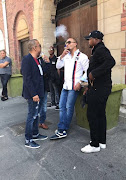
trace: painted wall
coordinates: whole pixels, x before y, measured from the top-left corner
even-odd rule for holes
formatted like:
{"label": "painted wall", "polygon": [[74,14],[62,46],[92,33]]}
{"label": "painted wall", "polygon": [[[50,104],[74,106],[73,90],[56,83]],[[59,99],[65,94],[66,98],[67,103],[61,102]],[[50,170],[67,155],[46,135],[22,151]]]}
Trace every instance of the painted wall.
{"label": "painted wall", "polygon": [[126,29],[122,29],[121,18],[121,17],[123,13],[123,3],[126,2],[126,1],[116,0],[97,0],[98,7],[97,5],[98,11],[98,29],[104,33],[104,40],[105,44],[110,50],[112,54],[116,61],[116,65],[113,69],[112,74],[113,83],[115,84],[120,83],[125,83],[125,73],[126,75],[125,68],[125,64],[122,63],[121,52],[123,50],[126,48],[126,39],[125,31]]}

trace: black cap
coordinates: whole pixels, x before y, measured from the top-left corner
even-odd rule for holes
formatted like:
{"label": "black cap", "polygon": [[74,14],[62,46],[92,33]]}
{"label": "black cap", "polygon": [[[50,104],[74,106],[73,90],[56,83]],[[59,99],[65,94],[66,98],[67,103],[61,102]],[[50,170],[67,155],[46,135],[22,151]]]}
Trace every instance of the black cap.
{"label": "black cap", "polygon": [[103,40],[103,36],[104,36],[102,32],[98,31],[91,31],[93,32],[89,33],[89,35],[84,37],[87,41],[88,40],[91,38],[95,38]]}

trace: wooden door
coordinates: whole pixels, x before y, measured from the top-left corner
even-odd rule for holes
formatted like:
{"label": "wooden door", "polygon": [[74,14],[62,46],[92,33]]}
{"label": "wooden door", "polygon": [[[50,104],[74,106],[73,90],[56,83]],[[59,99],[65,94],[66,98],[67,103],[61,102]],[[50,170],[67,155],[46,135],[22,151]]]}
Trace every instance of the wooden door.
{"label": "wooden door", "polygon": [[[88,3],[81,5],[81,4],[72,7],[76,7],[75,9],[71,9],[71,12],[67,7],[68,11],[64,13],[66,14],[58,14],[58,10],[57,13],[57,17],[58,21],[57,22],[57,26],[61,25],[59,24],[64,24],[67,28],[68,34],[69,32],[69,37],[71,37],[75,38],[78,42],[78,48],[79,48],[81,52],[83,52],[89,56],[90,56],[91,51],[89,47],[88,43],[84,38],[84,36],[88,35],[91,31],[96,30],[97,30],[97,6],[95,2],[94,4],[94,0],[93,1],[89,1]],[[62,52],[64,47],[64,44],[60,44],[62,45],[59,45],[57,51],[59,56]],[[57,39],[57,42],[60,43],[64,41],[65,40],[61,37]],[[76,5],[78,3],[77,1]]]}

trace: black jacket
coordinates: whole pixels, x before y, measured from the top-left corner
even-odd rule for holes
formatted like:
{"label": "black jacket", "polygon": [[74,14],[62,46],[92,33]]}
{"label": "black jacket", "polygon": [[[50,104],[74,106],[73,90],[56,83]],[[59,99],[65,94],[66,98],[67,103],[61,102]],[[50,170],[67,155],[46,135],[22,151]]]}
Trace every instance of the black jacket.
{"label": "black jacket", "polygon": [[24,57],[22,61],[21,70],[23,77],[23,93],[22,93],[24,98],[29,99],[31,99],[33,96],[38,95],[40,97],[44,97],[44,88],[43,75],[41,75],[39,70],[38,66],[35,61],[31,54],[28,54],[28,55]]}
{"label": "black jacket", "polygon": [[57,61],[57,57],[55,55],[51,58],[49,58],[50,62],[50,78],[51,82],[57,84],[55,85],[59,85],[60,81],[56,66]]}
{"label": "black jacket", "polygon": [[[102,87],[104,88],[105,87],[111,88],[112,87],[111,74],[111,70],[114,65],[115,65],[115,61],[113,57],[112,57],[110,52],[105,46],[103,42],[98,43],[94,48],[93,47],[92,53],[89,64],[88,72],[88,76],[90,72],[91,72],[94,78],[95,78],[93,83],[93,87],[95,88]],[[91,85],[90,81],[89,80],[89,89]]]}
{"label": "black jacket", "polygon": [[41,56],[40,58],[38,58],[40,64],[41,64],[43,71],[44,87],[44,91],[50,92],[48,91],[50,91],[49,88],[49,84],[50,70],[50,63],[46,63],[42,58]]}

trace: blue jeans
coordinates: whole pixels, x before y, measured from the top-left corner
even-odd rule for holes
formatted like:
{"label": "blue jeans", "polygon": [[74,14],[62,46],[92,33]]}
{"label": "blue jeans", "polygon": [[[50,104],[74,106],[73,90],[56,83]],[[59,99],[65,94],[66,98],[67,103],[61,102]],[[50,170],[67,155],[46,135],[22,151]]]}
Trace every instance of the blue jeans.
{"label": "blue jeans", "polygon": [[43,124],[44,123],[46,119],[47,105],[47,96],[48,92],[46,91],[45,90],[43,101],[41,103],[40,116],[40,124]]}
{"label": "blue jeans", "polygon": [[40,98],[40,101],[38,105],[38,103],[33,101],[33,99],[29,99],[27,100],[28,104],[28,114],[26,123],[25,134],[26,141],[32,141],[32,137],[34,136],[38,136],[39,135],[38,122],[38,116],[40,112],[42,101],[43,103],[43,98]]}
{"label": "blue jeans", "polygon": [[59,106],[60,110],[60,121],[58,125],[58,129],[61,130],[65,130],[69,129],[70,124],[73,116],[75,103],[78,95],[79,93],[78,91],[72,90],[68,90],[62,89],[62,92],[61,93]]}

